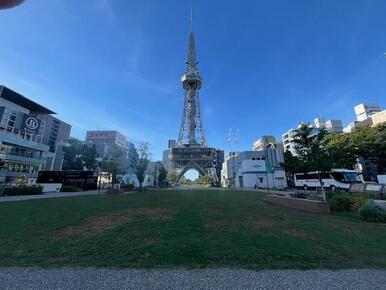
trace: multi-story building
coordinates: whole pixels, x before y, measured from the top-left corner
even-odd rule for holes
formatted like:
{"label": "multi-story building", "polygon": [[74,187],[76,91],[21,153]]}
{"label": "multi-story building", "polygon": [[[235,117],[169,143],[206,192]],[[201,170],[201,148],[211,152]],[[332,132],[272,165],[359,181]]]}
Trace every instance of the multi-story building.
{"label": "multi-story building", "polygon": [[275,167],[270,164],[269,158],[264,151],[245,151],[243,152],[230,152],[226,155],[221,172],[221,184],[223,187],[260,188],[282,188],[287,187],[285,172],[281,167]]}
{"label": "multi-story building", "polygon": [[382,110],[381,112],[376,113],[371,116],[372,124],[374,126],[380,125],[382,124],[386,124],[386,110]]}
{"label": "multi-story building", "polygon": [[36,117],[38,116],[54,114],[54,112],[10,89],[4,86],[0,86],[0,183],[7,183],[14,184],[27,182],[37,177],[38,171],[45,168],[49,146],[43,143],[43,138],[46,126],[46,122]]}
{"label": "multi-story building", "polygon": [[326,130],[331,132],[342,133],[343,131],[343,124],[342,120],[327,120],[325,124],[325,128]]}
{"label": "multi-story building", "polygon": [[128,142],[126,136],[125,136],[117,131],[86,131],[86,142],[95,145],[97,153],[100,157],[105,157],[109,154],[115,151],[121,152],[122,158],[127,158],[130,148],[132,144]]}
{"label": "multi-story building", "polygon": [[[282,135],[284,151],[285,152],[290,151],[295,157],[297,154],[296,145],[294,141],[294,139],[296,135],[298,130],[303,123],[302,123],[300,124],[299,124],[298,128],[292,128],[288,131]],[[319,133],[322,128],[324,128],[325,127],[317,128],[316,127],[311,125],[312,128],[309,137],[311,137]]]}
{"label": "multi-story building", "polygon": [[[314,119],[314,123],[308,125],[312,127],[312,130],[310,136],[311,137],[320,132],[320,130],[324,129],[327,131],[332,132],[341,133],[344,131],[343,127],[343,123],[341,120],[333,119],[327,120],[327,121],[323,118],[318,117]],[[300,123],[302,124],[299,124],[298,128],[292,128],[282,135],[283,144],[284,148],[284,152],[289,151],[294,155],[297,155],[296,150],[294,142],[294,136],[295,136],[298,129],[304,123]]]}
{"label": "multi-story building", "polygon": [[264,156],[267,158],[267,162],[271,165],[276,168],[280,168],[284,162],[284,147],[282,143],[281,142],[277,142],[275,137],[273,136],[264,136],[253,143],[253,151],[260,151],[264,152]]}
{"label": "multi-story building", "polygon": [[354,107],[354,109],[356,116],[358,122],[363,121],[367,119],[370,119],[372,115],[376,113],[381,112],[381,108],[376,104],[368,104],[362,103]]}
{"label": "multi-story building", "polygon": [[257,140],[253,143],[253,148],[251,148],[255,151],[260,151],[268,147],[273,144],[276,146],[277,142],[276,143],[276,138],[273,136],[261,136],[263,137]]}
{"label": "multi-story building", "polygon": [[43,143],[49,146],[49,152],[47,157],[47,161],[46,165],[45,170],[61,170],[63,162],[63,146],[66,146],[66,142],[69,140],[70,136],[71,129],[71,125],[68,124],[50,115],[39,115],[38,118],[46,123],[45,129],[42,140],[42,144]]}

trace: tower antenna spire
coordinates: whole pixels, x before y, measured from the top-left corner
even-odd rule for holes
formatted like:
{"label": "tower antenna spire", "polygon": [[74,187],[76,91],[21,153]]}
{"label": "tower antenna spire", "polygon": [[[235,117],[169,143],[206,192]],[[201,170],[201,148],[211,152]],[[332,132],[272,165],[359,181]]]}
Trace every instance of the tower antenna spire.
{"label": "tower antenna spire", "polygon": [[190,32],[193,32],[193,8],[192,1],[190,1]]}

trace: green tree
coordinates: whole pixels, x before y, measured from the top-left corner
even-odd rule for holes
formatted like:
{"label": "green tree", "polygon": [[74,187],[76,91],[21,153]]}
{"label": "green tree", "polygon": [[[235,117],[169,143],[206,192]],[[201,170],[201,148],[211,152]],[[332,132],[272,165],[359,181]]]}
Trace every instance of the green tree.
{"label": "green tree", "polygon": [[101,169],[110,173],[112,177],[112,183],[117,183],[118,181],[118,176],[127,172],[127,167],[123,166],[122,161],[126,157],[126,153],[122,150],[116,147],[112,147],[111,151],[103,158]]}
{"label": "green tree", "polygon": [[351,145],[351,150],[358,155],[361,156],[375,164],[377,168],[380,173],[386,173],[386,125],[380,125],[373,127],[368,127],[360,128],[350,133]]}
{"label": "green tree", "polygon": [[167,175],[167,177],[169,184],[173,184],[177,182],[178,176],[177,172],[175,171],[169,171]]}
{"label": "green tree", "polygon": [[93,170],[97,168],[97,155],[95,145],[91,145],[81,141],[74,139],[68,140],[68,146],[63,148],[64,155],[63,160],[63,170],[82,170],[84,169]]}
{"label": "green tree", "polygon": [[150,162],[150,159],[151,155],[149,150],[148,143],[141,143],[138,148],[138,149],[135,148],[129,152],[129,162],[131,167],[136,175],[137,178],[141,188],[143,183],[145,176],[146,171]]}
{"label": "green tree", "polygon": [[[325,139],[327,132],[323,128],[315,132],[311,126],[305,124],[301,124],[294,136],[295,149],[298,155],[299,161],[300,159],[302,169],[306,172],[315,171],[319,172],[319,178],[320,184],[322,184],[322,180],[321,176],[323,172],[327,172],[331,170],[332,164],[328,154],[325,149]],[[321,186],[322,191],[324,200],[326,200],[323,186]]]}
{"label": "green tree", "polygon": [[325,136],[325,149],[328,155],[331,162],[332,168],[346,168],[350,169],[353,168],[356,162],[357,156],[355,152],[355,146],[352,142],[351,134],[340,134],[332,132]]}
{"label": "green tree", "polygon": [[284,162],[282,165],[284,168],[287,175],[287,178],[292,180],[294,175],[294,174],[302,172],[306,171],[305,170],[303,162],[297,157],[292,155],[293,154],[289,151],[286,151],[284,154]]}
{"label": "green tree", "polygon": [[167,176],[168,172],[167,171],[163,165],[162,162],[159,161],[156,163],[158,176],[157,177],[157,184],[160,186],[165,186],[167,183]]}

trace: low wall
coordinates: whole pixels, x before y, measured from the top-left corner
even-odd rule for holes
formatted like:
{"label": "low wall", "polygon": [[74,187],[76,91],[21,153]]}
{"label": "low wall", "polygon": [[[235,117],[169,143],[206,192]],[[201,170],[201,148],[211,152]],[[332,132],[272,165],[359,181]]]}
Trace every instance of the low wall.
{"label": "low wall", "polygon": [[330,214],[330,208],[328,202],[320,201],[309,200],[275,195],[267,195],[263,200],[269,203],[301,211],[322,214]]}

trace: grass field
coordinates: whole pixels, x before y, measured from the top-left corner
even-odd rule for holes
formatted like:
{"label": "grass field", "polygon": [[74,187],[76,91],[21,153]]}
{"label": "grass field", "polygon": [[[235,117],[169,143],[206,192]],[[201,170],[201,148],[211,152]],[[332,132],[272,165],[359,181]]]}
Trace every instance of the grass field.
{"label": "grass field", "polygon": [[139,192],[116,196],[94,196],[63,198],[4,203],[0,204],[0,266],[102,266],[125,267],[240,267],[258,269],[299,268],[350,268],[367,267],[386,268],[386,225],[364,223],[354,215],[335,215],[325,216],[295,212],[262,202],[264,194],[251,191],[209,190],[166,190],[150,192]]}

